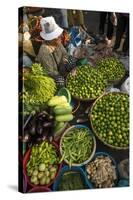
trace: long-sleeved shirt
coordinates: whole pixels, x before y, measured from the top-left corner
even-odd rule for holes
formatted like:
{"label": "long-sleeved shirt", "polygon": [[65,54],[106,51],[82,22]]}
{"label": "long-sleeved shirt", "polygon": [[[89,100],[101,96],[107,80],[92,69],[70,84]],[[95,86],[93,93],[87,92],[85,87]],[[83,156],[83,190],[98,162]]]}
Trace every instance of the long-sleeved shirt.
{"label": "long-sleeved shirt", "polygon": [[36,60],[47,70],[48,74],[52,76],[61,74],[59,72],[59,65],[62,63],[63,59],[68,57],[67,52],[61,43],[56,49],[55,47],[55,49],[52,53],[51,49],[52,48],[48,45],[44,43],[43,43],[40,48],[39,51],[38,56],[37,54],[37,58]]}

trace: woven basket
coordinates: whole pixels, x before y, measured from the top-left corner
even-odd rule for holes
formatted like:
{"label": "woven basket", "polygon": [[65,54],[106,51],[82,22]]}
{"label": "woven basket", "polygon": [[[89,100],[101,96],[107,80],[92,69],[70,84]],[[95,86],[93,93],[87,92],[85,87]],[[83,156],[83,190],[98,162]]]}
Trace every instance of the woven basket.
{"label": "woven basket", "polygon": [[[73,96],[72,94],[73,98],[74,98],[80,101],[87,101],[85,102],[89,101],[93,101],[97,99],[99,97],[91,98],[81,98],[77,96]],[[68,73],[66,80],[66,87],[67,89],[67,84],[68,80],[67,82],[68,76],[69,75]],[[107,86],[104,91],[102,92],[105,93],[107,87],[108,87],[108,83]],[[70,71],[70,73],[71,73],[71,72]],[[102,95],[102,94],[101,93],[101,95]]]}
{"label": "woven basket", "polygon": [[93,104],[91,108],[89,116],[91,124],[92,129],[95,134],[100,141],[111,148],[119,150],[125,150],[130,148],[128,147],[117,147],[107,143],[108,142],[102,141],[104,140],[100,137],[99,136],[96,131],[93,125],[92,120],[91,114],[95,105],[96,105],[97,101],[99,101],[99,99],[100,99],[104,96],[109,95],[107,94],[113,93],[114,95],[119,93],[120,94],[126,94],[122,92],[108,92],[106,93],[105,93],[98,98],[97,99]]}

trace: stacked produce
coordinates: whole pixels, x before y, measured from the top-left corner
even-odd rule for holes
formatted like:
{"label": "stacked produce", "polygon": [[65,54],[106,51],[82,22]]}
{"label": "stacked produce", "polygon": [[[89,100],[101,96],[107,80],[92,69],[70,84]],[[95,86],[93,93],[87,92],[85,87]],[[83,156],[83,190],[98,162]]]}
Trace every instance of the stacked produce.
{"label": "stacked produce", "polygon": [[83,128],[85,127],[80,128],[75,127],[71,127],[68,132],[64,133],[64,134],[61,141],[60,145],[62,157],[62,160],[65,160],[70,166],[75,165],[81,164],[86,161],[92,156],[92,152],[93,152],[95,147],[94,144],[94,140],[88,128]]}
{"label": "stacked produce", "polygon": [[93,161],[87,165],[86,169],[88,174],[88,179],[90,179],[94,184],[96,188],[106,188],[115,186],[115,182],[117,178],[116,171],[115,167],[110,158],[111,157],[105,156],[97,156],[94,161]]}
{"label": "stacked produce", "polygon": [[37,114],[31,117],[30,121],[29,121],[24,130],[25,134],[28,135],[33,136],[32,138],[32,140],[34,136],[35,142],[37,141],[40,141],[46,138],[46,136],[52,135],[54,122],[54,116],[49,112],[44,110]]}
{"label": "stacked produce", "polygon": [[100,96],[105,90],[107,86],[107,84],[103,77],[103,75],[101,75],[99,71],[96,70],[96,69],[89,65],[85,65],[87,66],[81,66],[77,68],[76,69],[76,74],[73,74],[73,72],[70,73],[67,78],[67,87],[72,95],[82,100],[90,99],[94,99]]}
{"label": "stacked produce", "polygon": [[111,58],[107,58],[101,59],[101,60],[97,62],[98,71],[103,74],[105,79],[109,81],[114,81],[119,80],[123,78],[125,74],[125,70],[124,66],[118,59],[114,57],[109,57]]}
{"label": "stacked produce", "polygon": [[51,108],[54,114],[55,120],[55,132],[59,130],[64,126],[65,122],[71,121],[73,118],[72,112],[72,108],[70,104],[70,102],[69,104],[66,97],[62,95],[63,96],[55,96],[50,99],[48,103],[48,104]]}
{"label": "stacked produce", "polygon": [[129,146],[129,96],[126,94],[113,92],[115,93],[109,93],[105,95],[104,95],[95,102],[90,115],[92,127],[95,132],[100,139],[107,144],[108,144],[114,147],[125,148]]}
{"label": "stacked produce", "polygon": [[51,136],[57,136],[58,131],[65,127],[66,123],[71,120],[73,119],[72,110],[72,108],[68,102],[65,96],[54,96],[47,103],[49,107],[46,109],[38,113],[36,113],[33,117],[32,115],[30,120],[24,129],[26,135],[35,136],[34,139],[38,141],[44,140],[47,136],[47,138]]}
{"label": "stacked produce", "polygon": [[48,185],[55,177],[57,173],[59,161],[59,158],[57,154],[56,149],[54,145],[50,144],[46,141],[44,141],[39,145],[33,146],[31,150],[30,158],[26,166],[27,174],[30,178],[30,182],[35,185]]}
{"label": "stacked produce", "polygon": [[69,172],[65,172],[61,178],[58,188],[58,191],[75,190],[84,189],[86,189],[85,182],[84,184],[83,178],[79,172],[73,171],[67,171]]}
{"label": "stacked produce", "polygon": [[43,69],[40,64],[35,64],[37,63],[33,64],[31,72],[27,73],[26,74],[24,78],[24,89],[22,97],[22,99],[24,107],[24,114],[29,114],[34,113],[40,109],[40,107],[45,107],[48,100],[52,97],[53,97],[56,91],[56,85],[53,79],[46,74],[47,73],[43,71]]}

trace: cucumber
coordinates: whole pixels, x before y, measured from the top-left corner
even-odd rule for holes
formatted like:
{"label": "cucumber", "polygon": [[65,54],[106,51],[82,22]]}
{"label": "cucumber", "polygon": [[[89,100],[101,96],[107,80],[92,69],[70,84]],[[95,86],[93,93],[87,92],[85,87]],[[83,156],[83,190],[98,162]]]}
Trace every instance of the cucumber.
{"label": "cucumber", "polygon": [[67,107],[65,106],[70,106],[70,104],[68,103],[61,103],[57,106]]}
{"label": "cucumber", "polygon": [[61,122],[71,121],[73,119],[73,115],[71,114],[67,114],[65,115],[57,115],[55,118],[56,121]]}
{"label": "cucumber", "polygon": [[55,132],[56,132],[63,128],[65,123],[63,122],[57,122],[55,126]]}
{"label": "cucumber", "polygon": [[56,115],[70,114],[72,113],[72,107],[70,106],[65,107],[59,106],[57,108],[56,106],[53,110]]}
{"label": "cucumber", "polygon": [[67,103],[67,100],[65,96],[55,96],[51,98],[48,103],[48,106],[54,106],[62,104]]}

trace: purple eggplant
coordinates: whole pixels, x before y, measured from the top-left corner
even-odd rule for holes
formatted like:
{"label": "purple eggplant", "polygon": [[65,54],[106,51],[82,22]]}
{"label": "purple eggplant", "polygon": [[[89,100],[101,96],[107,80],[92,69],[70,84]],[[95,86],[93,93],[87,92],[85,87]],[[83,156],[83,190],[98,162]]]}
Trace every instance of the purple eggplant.
{"label": "purple eggplant", "polygon": [[43,127],[48,127],[52,126],[53,122],[44,122],[43,125]]}
{"label": "purple eggplant", "polygon": [[35,135],[36,133],[36,126],[34,125],[29,129],[29,133],[32,135]]}

